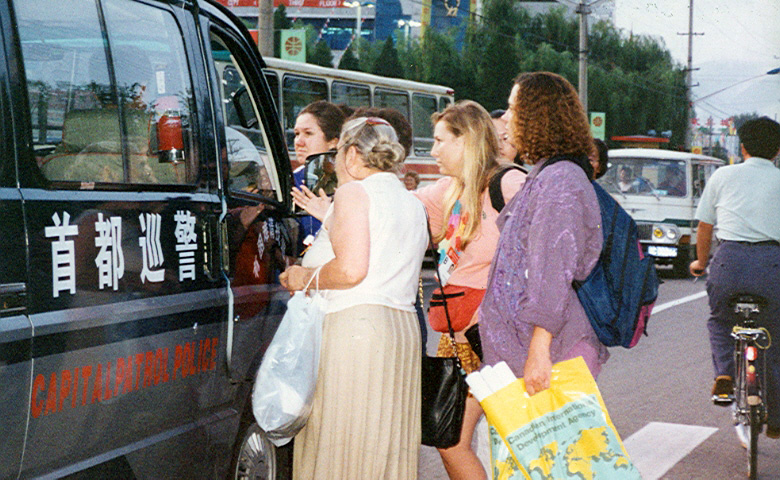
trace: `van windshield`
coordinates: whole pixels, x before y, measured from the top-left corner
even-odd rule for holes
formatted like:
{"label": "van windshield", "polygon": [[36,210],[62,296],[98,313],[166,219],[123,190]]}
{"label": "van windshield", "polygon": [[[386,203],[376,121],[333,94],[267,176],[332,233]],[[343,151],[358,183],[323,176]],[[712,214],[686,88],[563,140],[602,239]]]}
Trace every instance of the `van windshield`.
{"label": "van windshield", "polygon": [[610,166],[605,175],[598,180],[599,184],[609,192],[614,193],[659,196],[684,197],[688,195],[686,175],[686,166],[684,161],[647,158],[620,158],[610,157],[609,162]]}

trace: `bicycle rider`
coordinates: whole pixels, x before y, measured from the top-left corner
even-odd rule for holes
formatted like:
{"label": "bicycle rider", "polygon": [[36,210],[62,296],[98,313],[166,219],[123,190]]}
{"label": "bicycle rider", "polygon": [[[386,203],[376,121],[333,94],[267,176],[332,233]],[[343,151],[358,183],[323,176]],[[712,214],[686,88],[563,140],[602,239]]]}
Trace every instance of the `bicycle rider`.
{"label": "bicycle rider", "polygon": [[[711,246],[713,227],[717,226],[717,235],[720,245],[713,256],[706,285],[711,313],[708,323],[713,364],[716,377],[712,392],[716,404],[727,405],[733,399],[734,381],[734,341],[730,334],[737,318],[727,304],[729,299],[735,293],[747,293],[763,296],[769,302],[758,318],[759,325],[765,326],[773,338],[780,341],[780,211],[780,170],[771,162],[780,152],[780,124],[766,117],[746,121],[738,131],[744,163],[722,167],[716,170],[705,187],[695,215],[698,221],[697,259],[690,264],[691,274],[701,276],[707,266]],[[765,352],[767,365],[765,395],[768,414],[766,434],[771,438],[780,438],[780,348],[774,346]]]}

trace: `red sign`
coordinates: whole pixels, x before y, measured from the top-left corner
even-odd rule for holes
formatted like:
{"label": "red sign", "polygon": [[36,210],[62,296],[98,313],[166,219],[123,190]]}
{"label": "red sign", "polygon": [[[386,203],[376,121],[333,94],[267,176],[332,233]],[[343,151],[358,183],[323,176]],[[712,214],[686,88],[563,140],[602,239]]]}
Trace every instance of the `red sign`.
{"label": "red sign", "polygon": [[[302,7],[313,8],[339,8],[343,7],[344,0],[274,0],[274,8],[283,5],[289,8],[298,8]],[[221,4],[228,7],[258,7],[258,0],[216,0]]]}

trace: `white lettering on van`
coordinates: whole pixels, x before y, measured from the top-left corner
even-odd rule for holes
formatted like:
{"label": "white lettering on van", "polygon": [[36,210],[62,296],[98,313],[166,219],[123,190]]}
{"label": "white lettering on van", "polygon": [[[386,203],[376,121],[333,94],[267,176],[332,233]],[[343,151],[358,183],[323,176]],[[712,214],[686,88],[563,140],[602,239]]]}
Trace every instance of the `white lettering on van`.
{"label": "white lettering on van", "polygon": [[74,240],[66,240],[66,236],[78,236],[78,225],[69,225],[70,216],[67,212],[63,212],[62,224],[58,214],[54,213],[52,217],[55,226],[46,226],[44,232],[46,238],[57,238],[51,243],[52,257],[52,288],[54,298],[59,297],[59,291],[67,291],[71,294],[75,294],[76,290],[75,277],[75,265]]}
{"label": "white lettering on van", "polygon": [[139,238],[139,242],[142,252],[142,269],[140,277],[143,284],[147,280],[150,282],[163,282],[165,271],[162,267],[164,260],[163,254],[160,242],[161,216],[159,214],[141,213],[139,217],[141,232],[145,234]]}
{"label": "white lettering on van", "polygon": [[118,290],[118,280],[124,275],[124,258],[121,243],[122,236],[121,217],[114,216],[104,220],[102,213],[99,213],[95,226],[96,236],[94,245],[100,249],[95,259],[95,263],[98,269],[98,288],[102,290],[106,287],[110,287],[114,290]]}
{"label": "white lettering on van", "polygon": [[195,280],[196,276],[195,263],[195,251],[197,248],[197,236],[195,232],[195,226],[196,218],[189,210],[178,210],[175,215],[176,226],[174,232],[176,239],[176,250],[179,255],[179,281],[183,281],[186,279]]}

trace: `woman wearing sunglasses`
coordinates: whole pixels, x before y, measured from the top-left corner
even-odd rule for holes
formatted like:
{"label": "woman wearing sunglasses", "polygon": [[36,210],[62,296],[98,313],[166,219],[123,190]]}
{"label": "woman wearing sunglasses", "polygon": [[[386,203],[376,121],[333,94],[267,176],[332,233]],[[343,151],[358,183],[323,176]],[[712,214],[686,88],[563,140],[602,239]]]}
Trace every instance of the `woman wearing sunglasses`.
{"label": "woman wearing sunglasses", "polygon": [[280,277],[281,284],[291,291],[303,289],[321,265],[319,278],[310,284],[326,291],[328,307],[324,323],[320,364],[312,413],[306,426],[295,439],[293,472],[296,479],[416,479],[420,438],[420,334],[414,304],[421,264],[428,240],[424,207],[396,176],[395,170],[404,159],[404,150],[388,122],[378,118],[357,118],[346,123],[339,140],[334,165],[339,186],[323,220],[323,227],[304,257],[302,265],[289,267]]}

